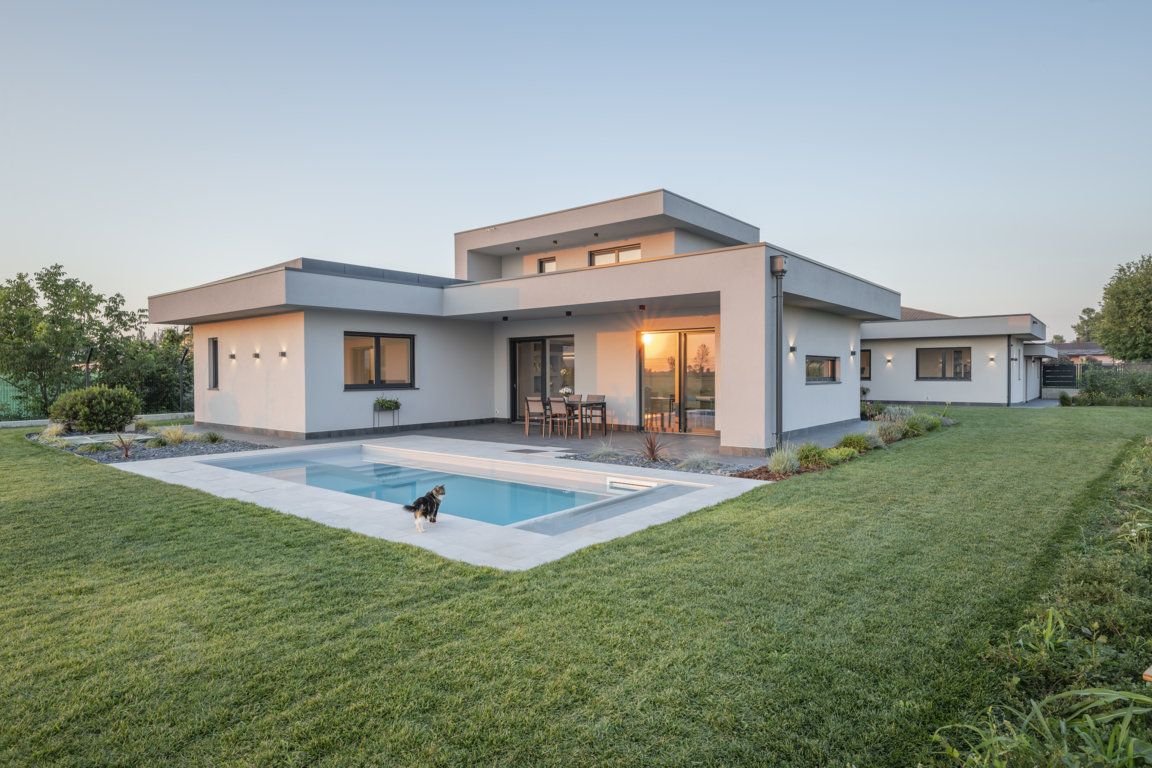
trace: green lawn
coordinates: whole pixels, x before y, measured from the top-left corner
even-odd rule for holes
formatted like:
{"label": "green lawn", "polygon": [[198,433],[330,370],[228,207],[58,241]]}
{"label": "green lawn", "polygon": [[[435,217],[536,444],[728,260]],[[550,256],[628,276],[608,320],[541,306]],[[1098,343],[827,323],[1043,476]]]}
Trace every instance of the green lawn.
{"label": "green lawn", "polygon": [[729,764],[910,766],[931,756],[931,731],[991,702],[997,682],[981,656],[990,639],[1019,624],[1025,608],[1053,579],[1050,566],[1087,508],[1086,488],[1109,469],[1126,439],[1152,432],[1152,409],[1077,408],[1044,410],[958,410],[960,424],[827,472],[800,476],[684,518],[523,573],[509,574],[445,561],[427,552],[338,531],[255,507],[144,479],[27,443],[16,430],[0,434],[0,763],[87,765],[722,765]]}

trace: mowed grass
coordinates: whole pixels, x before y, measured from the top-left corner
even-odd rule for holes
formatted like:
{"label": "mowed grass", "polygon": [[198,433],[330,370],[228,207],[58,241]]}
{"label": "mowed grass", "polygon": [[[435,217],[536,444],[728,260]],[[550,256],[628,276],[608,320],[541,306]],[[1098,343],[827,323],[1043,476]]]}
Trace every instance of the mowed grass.
{"label": "mowed grass", "polygon": [[798,477],[525,573],[509,574],[451,562],[421,550],[372,539],[140,477],[27,443],[17,430],[0,437],[0,763],[80,765],[827,765],[909,766],[932,757],[932,730],[991,703],[997,683],[982,657],[988,641],[1020,623],[1025,606],[1052,582],[1055,556],[1072,537],[1094,487],[1128,438],[1152,432],[1152,409],[1081,408],[1041,410],[966,409],[955,412],[961,424],[825,472]]}

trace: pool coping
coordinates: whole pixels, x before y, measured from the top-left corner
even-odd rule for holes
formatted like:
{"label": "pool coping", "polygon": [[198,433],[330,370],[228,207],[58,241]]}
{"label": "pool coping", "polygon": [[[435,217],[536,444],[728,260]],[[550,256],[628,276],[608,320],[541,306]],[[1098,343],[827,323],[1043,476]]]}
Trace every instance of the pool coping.
{"label": "pool coping", "polygon": [[[313,446],[280,448],[111,464],[120,470],[203,491],[221,497],[241,500],[331,526],[398,543],[410,544],[454,560],[511,571],[525,570],[563,557],[591,545],[607,542],[735,497],[766,483],[758,480],[561,459],[572,450],[568,447],[499,443],[415,435],[408,435]],[[367,445],[446,456],[514,464],[538,470],[550,468],[697,486],[696,490],[566,532],[551,535],[443,514],[436,525],[426,525],[426,533],[417,533],[411,515],[396,504],[212,465],[216,461],[233,458],[346,450],[351,445]],[[527,447],[540,453],[514,453]]]}

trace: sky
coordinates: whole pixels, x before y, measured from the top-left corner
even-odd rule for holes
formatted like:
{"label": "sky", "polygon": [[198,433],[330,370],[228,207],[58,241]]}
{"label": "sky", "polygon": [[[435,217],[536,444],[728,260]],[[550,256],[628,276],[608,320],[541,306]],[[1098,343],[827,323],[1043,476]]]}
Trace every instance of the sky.
{"label": "sky", "polygon": [[226,2],[0,2],[0,280],[57,262],[104,293],[121,292],[134,307],[148,297],[303,256],[451,276],[455,231],[663,187],[759,226],[762,239],[898,290],[905,305],[964,315],[1031,312],[1066,337],[1082,307],[1095,305],[1114,268],[1152,249],[1152,2],[1115,0],[971,2],[546,3]]}

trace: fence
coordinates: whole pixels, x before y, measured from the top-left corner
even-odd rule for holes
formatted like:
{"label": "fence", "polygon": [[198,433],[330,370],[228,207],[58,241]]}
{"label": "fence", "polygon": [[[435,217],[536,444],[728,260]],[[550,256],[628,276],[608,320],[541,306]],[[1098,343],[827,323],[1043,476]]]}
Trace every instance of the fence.
{"label": "fence", "polygon": [[1046,388],[1088,390],[1117,397],[1134,395],[1143,397],[1152,391],[1152,361],[1140,361],[1123,363],[1103,364],[1093,362],[1077,363],[1064,362],[1045,364],[1042,368],[1042,385]]}
{"label": "fence", "polygon": [[28,407],[18,399],[19,390],[6,379],[0,378],[0,420],[16,420],[40,418],[44,416],[34,408]]}

